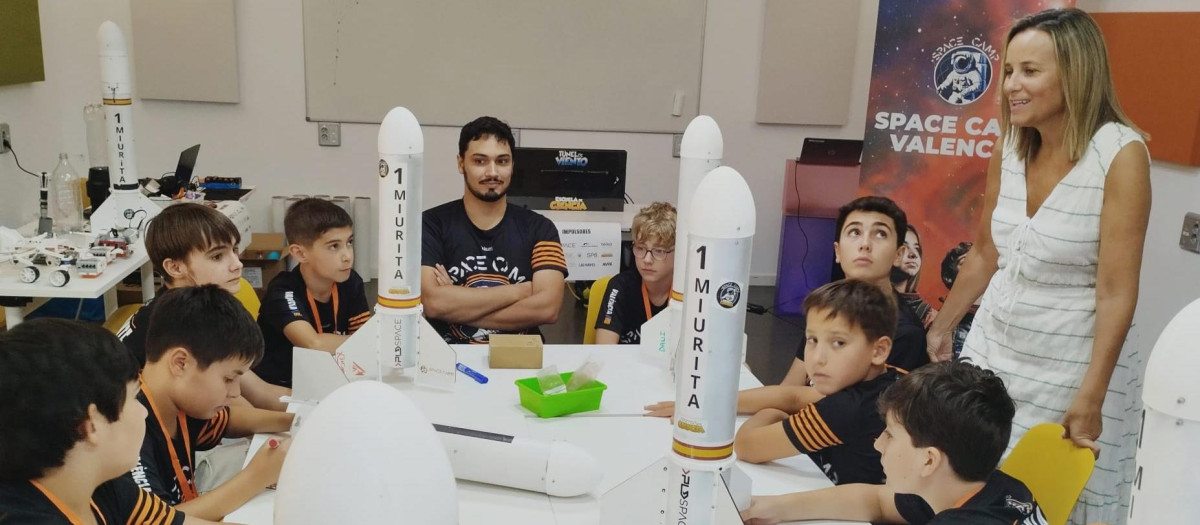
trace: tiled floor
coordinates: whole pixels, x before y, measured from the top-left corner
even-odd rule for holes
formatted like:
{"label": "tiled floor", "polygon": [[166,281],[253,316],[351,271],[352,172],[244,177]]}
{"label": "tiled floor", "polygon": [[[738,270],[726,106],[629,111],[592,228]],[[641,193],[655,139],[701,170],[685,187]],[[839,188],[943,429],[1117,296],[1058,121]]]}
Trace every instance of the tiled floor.
{"label": "tiled floor", "polygon": [[[745,332],[748,336],[747,362],[754,373],[764,384],[776,384],[783,378],[791,364],[797,346],[803,338],[795,318],[766,313],[761,315],[747,314]],[[547,343],[556,344],[579,344],[582,340],[586,309],[569,291],[564,294],[563,306],[557,323],[541,327]],[[766,306],[773,305],[774,287],[752,286],[750,290],[750,303]],[[376,297],[376,280],[366,284],[367,297]]]}

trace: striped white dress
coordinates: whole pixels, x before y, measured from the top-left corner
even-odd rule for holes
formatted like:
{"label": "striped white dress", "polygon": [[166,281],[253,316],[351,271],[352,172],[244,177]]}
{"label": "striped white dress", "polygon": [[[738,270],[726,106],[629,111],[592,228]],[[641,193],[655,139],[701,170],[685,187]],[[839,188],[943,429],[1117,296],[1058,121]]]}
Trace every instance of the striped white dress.
{"label": "striped white dress", "polygon": [[[1030,427],[1042,422],[1060,422],[1082,381],[1091,358],[1096,317],[1096,284],[1100,239],[1100,215],[1103,202],[1105,177],[1116,152],[1131,142],[1143,142],[1140,136],[1128,127],[1110,122],[1096,132],[1082,158],[1054,189],[1031,218],[1026,215],[1025,163],[1018,159],[1011,143],[1003,149],[1000,194],[991,220],[992,236],[999,255],[999,269],[990,281],[961,355],[997,373],[1005,382],[1017,408],[1009,451]],[[1104,402],[1100,458],[1070,521],[1075,525],[1100,521],[1114,525],[1126,523],[1140,410],[1143,360],[1131,343],[1124,345]]]}

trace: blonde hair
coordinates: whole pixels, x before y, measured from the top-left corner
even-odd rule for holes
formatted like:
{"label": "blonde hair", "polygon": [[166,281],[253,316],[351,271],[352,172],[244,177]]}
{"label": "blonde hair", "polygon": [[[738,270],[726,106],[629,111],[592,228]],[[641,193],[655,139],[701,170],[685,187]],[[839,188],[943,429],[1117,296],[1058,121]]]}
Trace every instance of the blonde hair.
{"label": "blonde hair", "polygon": [[651,238],[656,239],[660,247],[673,249],[675,242],[676,218],[676,210],[674,206],[665,202],[654,202],[641,209],[632,222],[632,237],[635,242],[642,242]]}
{"label": "blonde hair", "polygon": [[[1018,20],[1009,31],[1005,42],[1004,55],[1015,36],[1028,30],[1039,30],[1050,36],[1054,44],[1061,89],[1065,100],[1065,126],[1063,140],[1071,161],[1078,161],[1084,153],[1094,133],[1107,122],[1117,122],[1128,126],[1148,140],[1148,135],[1136,128],[1120,107],[1112,80],[1105,41],[1098,25],[1086,12],[1075,8],[1045,10]],[[1041,147],[1041,137],[1036,129],[1029,127],[1016,127],[1011,123],[1009,105],[1001,101],[1001,125],[1010,140],[1014,140],[1018,159],[1025,161],[1036,155]]]}

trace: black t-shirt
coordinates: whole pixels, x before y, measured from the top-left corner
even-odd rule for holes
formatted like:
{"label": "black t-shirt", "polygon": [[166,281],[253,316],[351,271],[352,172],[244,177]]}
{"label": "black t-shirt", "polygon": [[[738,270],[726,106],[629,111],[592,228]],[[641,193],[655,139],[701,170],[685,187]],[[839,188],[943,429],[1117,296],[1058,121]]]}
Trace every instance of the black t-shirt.
{"label": "black t-shirt", "polygon": [[[888,359],[887,364],[906,371],[910,371],[929,363],[927,348],[926,331],[918,317],[897,294],[895,298],[898,308],[897,330]],[[804,360],[805,341],[803,335],[806,329],[806,316],[801,316],[800,321],[802,339],[795,354],[797,359]]]}
{"label": "black t-shirt", "polygon": [[[254,369],[255,373],[269,383],[286,387],[291,387],[293,343],[286,337],[283,331],[286,326],[295,321],[305,321],[319,333],[347,335],[356,332],[370,317],[362,279],[353,269],[346,281],[335,284],[334,291],[336,295],[326,302],[310,301],[306,285],[299,266],[291,271],[281,273],[271,280],[264,295],[257,322],[262,330],[264,341],[264,358]],[[316,314],[314,315],[312,304],[316,304]]]}
{"label": "black t-shirt", "polygon": [[[129,522],[141,525],[179,525],[184,522],[185,516],[154,495],[141,490],[124,475],[98,486],[92,495],[91,510],[98,524],[124,525]],[[37,487],[30,481],[0,483],[0,525],[71,525],[70,521],[64,512]]]}
{"label": "black t-shirt", "polygon": [[144,367],[146,359],[146,351],[145,346],[150,317],[153,311],[154,297],[134,313],[118,331],[116,335],[136,359],[140,367]]}
{"label": "black t-shirt", "polygon": [[880,394],[900,377],[901,372],[889,367],[884,373],[874,379],[853,385],[817,401],[781,422],[785,433],[797,450],[808,455],[835,485],[851,483],[881,484],[885,481],[880,454],[874,447],[874,442],[886,425],[878,413],[877,400]]}
{"label": "black t-shirt", "polygon": [[[431,267],[440,264],[445,268],[454,285],[481,288],[513,284],[531,281],[535,272],[550,269],[567,275],[566,263],[557,228],[550,220],[534,212],[509,204],[501,221],[490,230],[480,230],[469,220],[462,199],[440,205],[423,212],[422,265]],[[452,323],[428,317],[429,322],[449,344],[487,343],[492,333],[515,333],[540,334],[537,325],[516,333]]]}
{"label": "black t-shirt", "polygon": [[[190,485],[194,487],[194,464],[196,451],[210,449],[220,444],[228,426],[230,414],[228,407],[223,407],[210,421],[185,416],[186,428],[181,428],[174,440],[169,440],[164,434],[156,414],[143,389],[137,397],[147,410],[146,429],[138,463],[127,476],[140,488],[157,496],[171,505],[178,505],[184,501],[184,494],[180,484],[186,481],[178,480],[168,447],[173,445],[180,469]],[[189,446],[185,446],[183,438],[186,434]]]}
{"label": "black t-shirt", "polygon": [[635,268],[621,272],[610,279],[604,294],[600,312],[594,328],[609,330],[619,335],[619,344],[639,344],[641,338],[640,329],[643,323],[666,308],[670,300],[660,305],[653,305],[644,286],[640,274]]}
{"label": "black t-shirt", "polygon": [[894,499],[898,512],[911,525],[1045,525],[1047,521],[1031,493],[1023,483],[1000,471],[994,471],[980,491],[970,497],[958,507],[945,510],[935,515],[925,500],[918,495],[910,494],[896,494]]}

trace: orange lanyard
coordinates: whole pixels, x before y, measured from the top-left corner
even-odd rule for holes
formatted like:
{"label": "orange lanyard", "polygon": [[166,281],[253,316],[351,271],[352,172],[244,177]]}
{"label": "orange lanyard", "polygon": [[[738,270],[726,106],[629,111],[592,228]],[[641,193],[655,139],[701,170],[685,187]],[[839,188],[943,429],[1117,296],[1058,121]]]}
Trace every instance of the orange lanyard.
{"label": "orange lanyard", "polygon": [[650,302],[648,294],[648,289],[643,281],[641,288],[642,295],[645,311],[646,316],[646,320],[650,320],[652,317],[652,311]]}
{"label": "orange lanyard", "polygon": [[[322,324],[318,310],[316,301],[308,290],[306,290],[307,298],[314,318],[316,331],[319,334],[323,333]],[[339,301],[337,285],[335,284],[332,289],[333,317],[332,323],[333,325],[333,332],[337,334],[337,321],[339,305]]]}
{"label": "orange lanyard", "polygon": [[[83,520],[78,517],[57,498],[56,496],[35,480],[30,480],[30,483],[44,495],[63,515],[72,525],[84,525]],[[94,502],[90,501],[89,504],[93,511],[94,516],[98,518],[98,522],[103,525],[106,525],[106,521],[103,516],[99,511]]]}
{"label": "orange lanyard", "polygon": [[[199,496],[192,481],[185,476],[172,439],[165,425],[161,419],[157,408],[152,396],[139,375],[140,388],[150,405],[155,418],[159,425],[165,439],[175,475],[177,484],[181,489],[184,503]],[[177,416],[179,427],[178,431],[182,437],[187,455],[189,470],[192,468],[190,439],[184,414],[180,411]]]}

